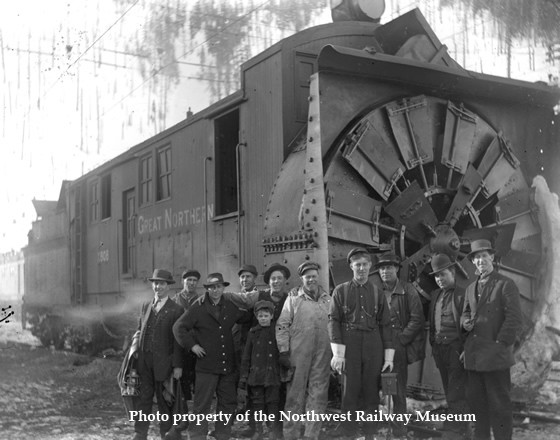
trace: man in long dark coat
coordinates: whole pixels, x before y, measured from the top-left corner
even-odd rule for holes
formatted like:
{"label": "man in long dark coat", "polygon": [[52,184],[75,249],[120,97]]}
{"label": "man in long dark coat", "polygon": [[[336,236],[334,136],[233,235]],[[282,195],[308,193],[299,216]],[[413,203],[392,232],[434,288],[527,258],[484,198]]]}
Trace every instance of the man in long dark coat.
{"label": "man in long dark coat", "polygon": [[[173,373],[174,379],[181,379],[184,351],[175,339],[172,330],[175,323],[183,313],[183,309],[169,298],[169,285],[174,283],[171,273],[162,269],[156,269],[150,281],[155,295],[153,299],[143,304],[142,311],[137,330],[133,338],[132,350],[138,357],[138,373],[140,377],[140,394],[137,409],[147,416],[152,413],[152,407],[154,392],[156,397],[159,413],[168,415],[169,420],[160,422],[160,433],[162,437],[171,429],[173,421],[171,405],[167,403],[163,396],[164,383]],[[135,424],[135,440],[146,440],[150,422],[137,420]]]}
{"label": "man in long dark coat", "polygon": [[467,399],[476,419],[475,430],[475,440],[490,440],[492,430],[495,440],[512,440],[513,411],[510,394],[511,384],[510,368],[514,365],[513,347],[522,325],[522,318],[518,288],[513,280],[497,272],[493,265],[496,252],[488,240],[481,239],[471,242],[472,251],[468,256],[477,268],[478,279],[467,288],[464,308],[461,319],[462,326],[468,333],[465,343],[464,362],[468,373],[467,384]]}

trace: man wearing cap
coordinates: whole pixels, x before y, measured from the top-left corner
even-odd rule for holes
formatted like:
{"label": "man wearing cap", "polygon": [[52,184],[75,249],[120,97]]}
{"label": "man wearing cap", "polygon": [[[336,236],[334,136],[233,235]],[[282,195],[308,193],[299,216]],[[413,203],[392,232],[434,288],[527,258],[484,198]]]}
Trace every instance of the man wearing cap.
{"label": "man wearing cap", "polygon": [[[256,278],[258,274],[256,267],[250,264],[245,264],[238,270],[239,282],[241,289],[240,295],[246,297],[247,297],[249,292],[253,292],[257,291],[256,286]],[[252,324],[252,319],[247,322],[236,324],[233,328],[233,334],[236,353],[236,358],[238,365],[240,364],[248,334]],[[253,307],[252,306],[247,308],[249,309]]]}
{"label": "man wearing cap", "polygon": [[[459,355],[463,352],[463,344],[460,320],[464,304],[465,290],[456,284],[455,277],[456,272],[455,263],[447,254],[437,254],[431,260],[432,271],[429,275],[433,275],[439,288],[433,291],[431,297],[429,319],[429,338],[435,363],[440,373],[448,406],[447,414],[468,414],[469,410],[465,395],[465,390],[467,375]],[[445,420],[443,428],[459,435],[465,435],[467,427],[465,422]]]}
{"label": "man wearing cap", "polygon": [[[424,326],[425,322],[422,305],[417,292],[413,285],[398,278],[398,273],[400,266],[400,258],[391,251],[380,255],[375,266],[378,270],[382,283],[381,288],[386,298],[391,314],[392,342],[395,349],[394,362],[394,370],[397,374],[397,394],[393,396],[395,414],[407,414],[406,391],[408,376],[408,365],[424,358]],[[395,422],[393,426],[393,434],[397,437],[404,437],[407,433],[407,429],[403,422]]]}
{"label": "man wearing cap", "polygon": [[[169,417],[167,421],[160,421],[159,427],[162,438],[171,429],[173,421],[172,409],[163,396],[163,383],[172,376],[178,380],[182,375],[183,356],[184,351],[175,339],[172,330],[174,325],[183,312],[182,308],[168,298],[170,285],[175,283],[170,272],[162,269],[155,269],[152,278],[147,279],[152,282],[152,289],[155,295],[153,299],[144,303],[142,309],[137,330],[133,338],[132,352],[136,352],[138,363],[138,373],[140,377],[140,395],[136,409],[146,415],[151,414],[154,392],[156,397],[159,414],[165,414]],[[150,422],[137,420],[135,424],[135,440],[146,440]]]}
{"label": "man wearing cap", "polygon": [[[279,358],[281,365],[287,368],[294,367],[293,379],[288,383],[285,411],[290,411],[294,414],[303,414],[309,411],[319,415],[325,412],[328,401],[328,389],[330,374],[330,362],[332,356],[328,332],[328,319],[331,297],[318,283],[320,266],[316,263],[309,261],[298,266],[298,273],[303,283],[301,287],[292,289],[285,303],[276,327],[276,338],[280,354]],[[291,419],[284,422],[284,439],[289,440],[298,439],[302,422]],[[317,440],[320,432],[321,421],[305,421],[305,438]]]}
{"label": "man wearing cap", "polygon": [[[197,287],[201,274],[195,269],[186,269],[182,275],[183,290],[182,290],[170,298],[176,303],[182,307],[186,312],[192,305],[200,296],[197,291]],[[183,368],[183,373],[181,381],[181,387],[185,401],[192,399],[192,395],[195,383],[195,375],[196,357],[191,351],[185,352]],[[170,430],[167,438],[171,438],[176,432],[179,433],[187,429],[188,425],[186,421],[173,426]]]}
{"label": "man wearing cap", "polygon": [[474,436],[476,440],[491,439],[491,429],[495,440],[510,440],[512,436],[512,405],[510,395],[511,383],[510,368],[514,365],[513,346],[521,330],[522,318],[518,288],[513,280],[497,272],[493,265],[496,251],[488,240],[480,239],[471,242],[471,252],[467,255],[476,267],[478,279],[467,287],[461,322],[463,328],[468,332],[465,343],[464,362],[467,373],[467,399],[476,419]]}
{"label": "man wearing cap", "polygon": [[[342,389],[341,412],[354,414],[358,410],[363,410],[367,414],[375,414],[379,404],[379,388],[381,373],[385,368],[392,370],[394,353],[391,335],[391,316],[385,296],[380,293],[378,287],[369,282],[369,272],[372,266],[370,254],[363,248],[354,248],[348,253],[347,260],[353,274],[353,279],[339,285],[334,289],[330,305],[329,324],[329,333],[333,355],[331,367],[341,375]],[[344,437],[353,439],[356,435],[358,426],[354,418],[343,422]],[[366,439],[372,439],[375,431],[375,422],[364,422],[364,432]]]}
{"label": "man wearing cap", "polygon": [[[232,418],[237,405],[236,389],[238,378],[238,370],[235,358],[232,330],[233,324],[246,318],[247,312],[238,308],[229,300],[223,297],[223,289],[230,284],[224,280],[221,273],[211,273],[204,286],[208,291],[183,314],[173,327],[173,332],[180,345],[193,352],[197,357],[194,403],[193,414],[210,414],[213,397],[217,396],[216,411],[220,416],[215,425],[215,437],[219,440],[230,439]],[[208,423],[205,419],[200,424],[191,423],[188,430],[191,440],[206,439]]]}
{"label": "man wearing cap", "polygon": [[183,290],[182,290],[172,297],[173,301],[182,306],[184,310],[187,310],[198,298],[200,296],[197,291],[197,286],[201,276],[199,272],[195,269],[188,269],[183,272],[182,276]]}

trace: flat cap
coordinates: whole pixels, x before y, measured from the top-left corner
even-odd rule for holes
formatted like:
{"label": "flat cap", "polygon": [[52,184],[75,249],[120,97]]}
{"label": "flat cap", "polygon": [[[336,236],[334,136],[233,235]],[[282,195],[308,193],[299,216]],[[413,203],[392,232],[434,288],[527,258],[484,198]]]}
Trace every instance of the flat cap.
{"label": "flat cap", "polygon": [[357,247],[359,248],[354,248],[351,250],[350,251],[347,256],[347,261],[349,265],[351,262],[351,257],[357,254],[362,253],[369,255],[369,253],[365,248]]}
{"label": "flat cap", "polygon": [[303,276],[306,271],[311,270],[315,270],[319,271],[320,269],[320,265],[314,262],[310,261],[306,261],[299,266],[297,271],[299,276]]}
{"label": "flat cap", "polygon": [[376,262],[374,266],[378,267],[386,265],[393,265],[399,267],[401,266],[400,258],[394,253],[390,252],[387,252],[382,254],[378,257],[378,261]]}
{"label": "flat cap", "polygon": [[262,309],[269,310],[273,315],[275,309],[274,305],[272,302],[265,300],[260,300],[259,302],[258,300],[254,307],[254,314],[256,315],[259,310],[264,310]]}
{"label": "flat cap", "polygon": [[250,264],[245,264],[240,268],[238,272],[238,276],[239,276],[244,272],[248,272],[254,275],[255,277],[259,275],[255,266]]}
{"label": "flat cap", "polygon": [[263,276],[263,277],[265,284],[269,284],[271,274],[275,271],[279,271],[283,273],[286,280],[290,278],[291,274],[290,270],[287,267],[277,263],[274,263],[273,265],[266,270]]}
{"label": "flat cap", "polygon": [[201,277],[200,273],[195,269],[186,269],[183,273],[182,275],[182,279],[184,279],[188,277],[196,277],[198,281]]}

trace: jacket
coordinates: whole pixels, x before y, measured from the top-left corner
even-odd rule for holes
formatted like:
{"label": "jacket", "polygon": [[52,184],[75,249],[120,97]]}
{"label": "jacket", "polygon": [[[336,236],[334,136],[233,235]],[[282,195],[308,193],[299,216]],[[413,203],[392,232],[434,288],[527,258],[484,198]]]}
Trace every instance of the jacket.
{"label": "jacket", "polygon": [[274,320],[269,327],[262,327],[259,325],[252,327],[248,335],[243,355],[241,366],[241,378],[247,378],[248,385],[253,386],[276,386],[280,385],[279,353],[276,341],[275,333]]}
{"label": "jacket", "polygon": [[489,277],[482,290],[478,304],[476,298],[477,280],[466,288],[465,301],[461,321],[461,326],[467,319],[474,319],[474,327],[467,335],[465,343],[465,366],[466,370],[483,371],[495,371],[509,368],[515,364],[513,356],[513,346],[521,330],[522,324],[522,317],[518,287],[514,281],[494,270]]}
{"label": "jacket", "polygon": [[219,320],[215,317],[212,309],[214,306],[207,293],[203,297],[198,299],[180,318],[173,327],[173,332],[180,345],[189,350],[194,346],[198,344],[206,351],[206,355],[196,360],[196,372],[215,374],[228,374],[238,369],[235,361],[232,328],[235,323],[244,321],[249,314],[235,306],[231,301],[222,296],[220,303],[222,308]]}
{"label": "jacket", "polygon": [[[152,349],[154,362],[153,368],[156,381],[164,381],[172,374],[172,368],[178,367],[182,369],[184,357],[184,351],[175,338],[173,334],[173,326],[183,312],[183,308],[168,298],[164,305],[156,316],[156,320],[154,330],[154,341]],[[145,334],[149,317],[152,312],[152,299],[142,305],[142,313],[139,319],[137,330],[133,338],[133,346],[132,351],[143,348]]]}
{"label": "jacket", "polygon": [[[452,297],[452,310],[458,336],[460,340],[464,339],[463,331],[461,325],[461,317],[464,306],[465,298],[465,289],[456,285],[453,290]],[[443,293],[443,289],[437,289],[432,292],[429,313],[429,340],[431,345],[434,345],[436,333],[435,322],[435,309],[437,301]]]}
{"label": "jacket", "polygon": [[400,326],[400,330],[393,328],[393,343],[396,349],[398,342],[406,347],[407,357],[407,362],[410,364],[422,359],[425,357],[424,341],[425,335],[425,320],[421,301],[415,288],[409,283],[398,280],[391,296],[391,308],[395,311]]}

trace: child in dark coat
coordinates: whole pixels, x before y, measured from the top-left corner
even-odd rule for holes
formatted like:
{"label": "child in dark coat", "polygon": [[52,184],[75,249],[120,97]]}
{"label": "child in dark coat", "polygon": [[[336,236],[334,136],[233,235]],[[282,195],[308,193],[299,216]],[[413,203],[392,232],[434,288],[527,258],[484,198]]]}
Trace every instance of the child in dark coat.
{"label": "child in dark coat", "polygon": [[280,377],[279,352],[277,346],[273,321],[274,305],[269,301],[260,300],[255,304],[254,311],[258,324],[250,330],[245,347],[241,365],[241,373],[239,387],[243,389],[248,388],[248,397],[251,401],[256,424],[256,429],[252,440],[262,439],[263,431],[262,422],[257,420],[255,413],[266,414],[269,421],[273,415],[275,420],[269,424],[270,430],[269,439],[273,440],[281,437],[279,430],[279,399]]}

